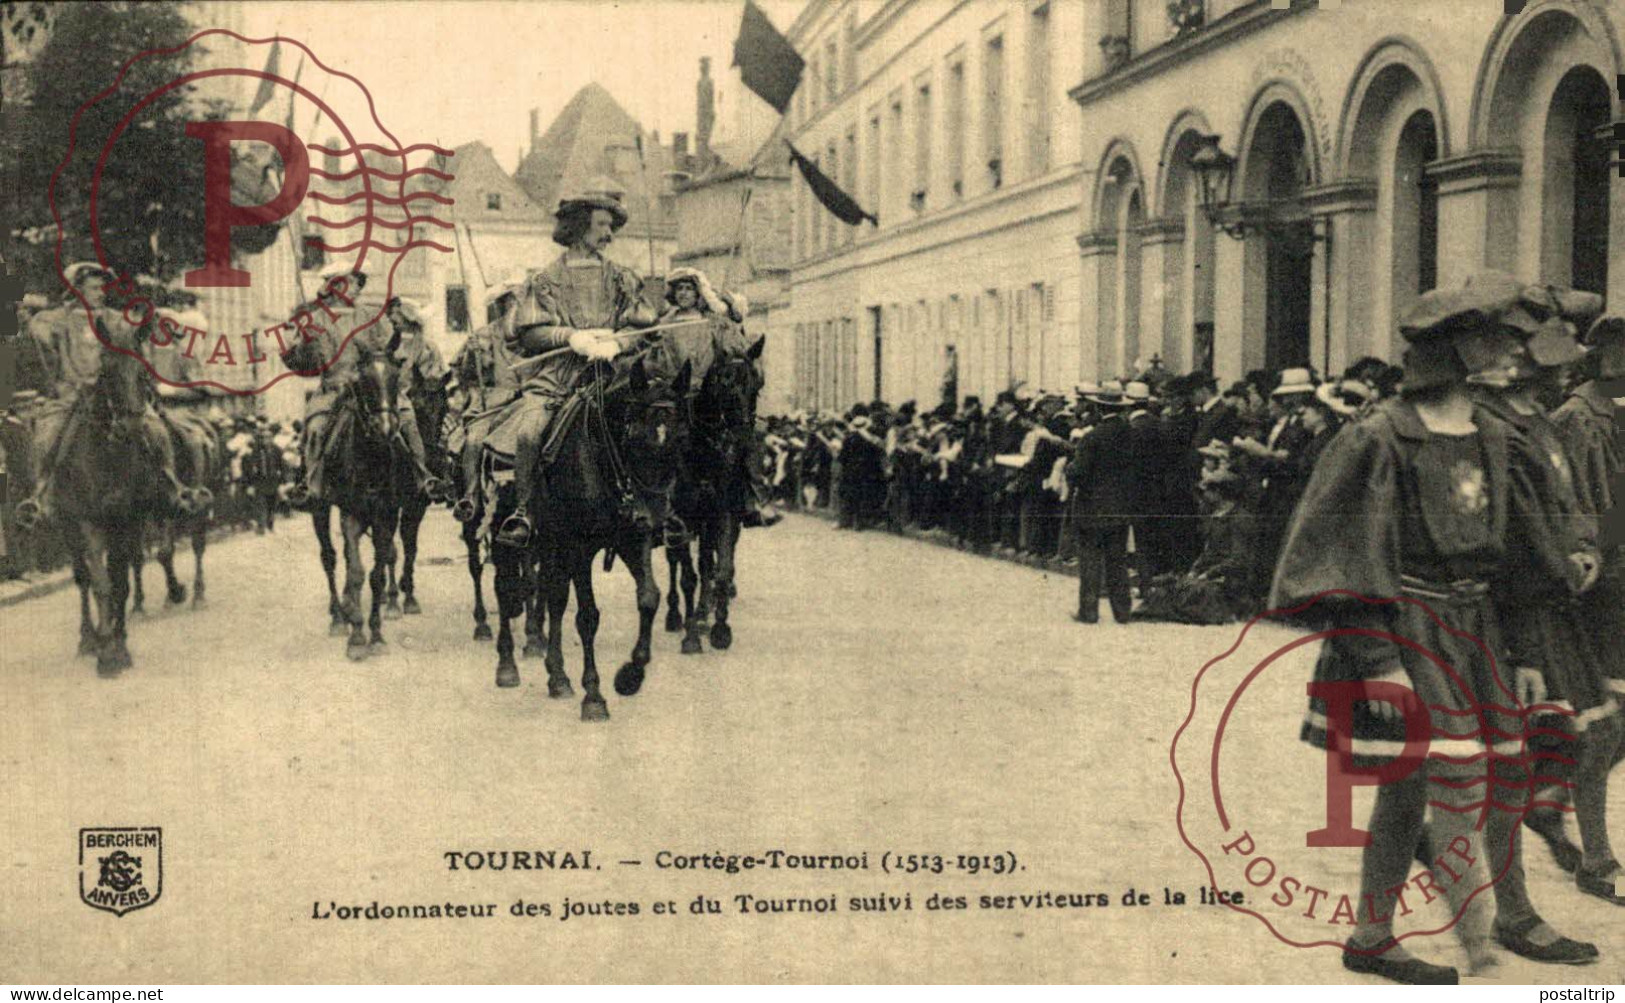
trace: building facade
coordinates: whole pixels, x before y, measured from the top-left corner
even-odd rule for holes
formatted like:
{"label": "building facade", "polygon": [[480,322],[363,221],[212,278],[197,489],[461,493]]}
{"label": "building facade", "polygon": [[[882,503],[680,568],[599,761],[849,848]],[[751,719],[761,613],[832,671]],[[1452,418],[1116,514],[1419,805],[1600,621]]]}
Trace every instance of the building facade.
{"label": "building facade", "polygon": [[847,227],[824,210],[801,180],[795,181],[788,328],[794,354],[789,405],[804,408],[838,408],[869,399],[916,400],[922,408],[1023,385],[1036,389],[1070,388],[1080,374],[1076,217],[1081,171],[1080,117],[1067,108],[1066,88],[1084,72],[1085,5],[1072,0],[960,0],[951,4],[913,0],[811,0],[786,34],[808,64],[787,120],[786,138],[879,219],[878,226]]}
{"label": "building facade", "polygon": [[[1172,371],[1205,365],[1227,380],[1254,368],[1308,365],[1333,373],[1365,354],[1398,361],[1396,319],[1428,288],[1452,285],[1483,266],[1604,293],[1625,291],[1625,193],[1613,131],[1622,118],[1619,89],[1625,0],[1438,0],[1346,0],[1342,4],[1225,0],[1179,4],[1187,17],[1177,24],[1163,0],[1085,0],[1083,79],[1069,93],[1082,118],[1082,204],[1079,229],[1079,373],[1086,378],[1121,375],[1158,353]],[[1214,138],[1234,161],[1229,182],[1206,199],[1191,158]]]}

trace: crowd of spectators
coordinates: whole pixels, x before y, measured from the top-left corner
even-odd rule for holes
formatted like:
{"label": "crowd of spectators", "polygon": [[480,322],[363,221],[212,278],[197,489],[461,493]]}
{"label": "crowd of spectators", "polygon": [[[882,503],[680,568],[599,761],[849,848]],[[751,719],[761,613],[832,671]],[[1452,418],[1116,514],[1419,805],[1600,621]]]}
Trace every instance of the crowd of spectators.
{"label": "crowd of spectators", "polygon": [[[914,401],[857,403],[842,413],[798,413],[767,418],[761,457],[779,502],[795,509],[833,514],[836,529],[921,534],[956,547],[1069,570],[1091,560],[1088,526],[1108,521],[1123,527],[1128,582],[1141,601],[1132,616],[1214,624],[1261,611],[1286,526],[1318,453],[1340,425],[1397,391],[1401,371],[1377,358],[1364,358],[1330,381],[1308,369],[1258,370],[1223,388],[1205,371],[1175,376],[1155,363],[1132,381],[1080,386],[1067,395],[1019,388],[999,393],[988,405],[974,395],[924,411]],[[1114,602],[1120,620],[1131,614]]]}

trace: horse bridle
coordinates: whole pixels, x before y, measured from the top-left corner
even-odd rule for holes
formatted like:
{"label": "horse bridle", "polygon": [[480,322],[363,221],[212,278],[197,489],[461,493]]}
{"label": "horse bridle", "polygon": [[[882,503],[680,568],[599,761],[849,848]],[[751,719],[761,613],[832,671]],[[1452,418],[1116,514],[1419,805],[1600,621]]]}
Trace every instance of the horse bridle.
{"label": "horse bridle", "polygon": [[[590,399],[604,444],[610,475],[623,506],[630,509],[640,501],[659,500],[659,509],[651,513],[658,518],[670,508],[671,496],[678,478],[678,466],[674,465],[664,484],[650,484],[642,479],[625,460],[615,434],[609,423],[605,397],[605,379],[601,373],[595,373],[590,391]],[[686,411],[689,422],[693,420],[692,405],[686,396],[678,400],[646,402],[640,405],[642,411]]]}

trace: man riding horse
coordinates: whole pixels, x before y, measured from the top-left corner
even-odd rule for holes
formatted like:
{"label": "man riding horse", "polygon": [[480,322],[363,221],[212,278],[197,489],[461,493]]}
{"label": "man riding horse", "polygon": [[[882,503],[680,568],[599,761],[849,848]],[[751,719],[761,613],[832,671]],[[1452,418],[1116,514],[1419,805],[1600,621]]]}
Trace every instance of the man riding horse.
{"label": "man riding horse", "polygon": [[518,359],[508,350],[508,340],[512,335],[514,316],[525,283],[516,280],[499,283],[487,297],[487,309],[493,320],[470,335],[453,358],[451,368],[456,377],[462,422],[448,443],[448,451],[460,457],[464,491],[453,509],[453,517],[466,524],[476,516],[479,489],[479,465],[487,436],[503,410],[520,393],[520,382],[512,367]]}
{"label": "man riding horse", "polygon": [[609,196],[589,195],[561,200],[553,240],[566,250],[550,265],[529,278],[506,336],[509,352],[527,359],[555,351],[525,380],[520,398],[493,428],[486,445],[501,454],[511,444],[515,470],[516,508],[501,527],[495,540],[505,546],[524,547],[534,531],[530,516],[535,468],[546,431],[578,378],[593,360],[613,360],[622,347],[617,330],[652,326],[655,314],[642,297],[641,281],[633,270],[606,259],[603,252],[629,217],[619,201]]}
{"label": "man riding horse", "polygon": [[[39,388],[44,396],[33,407],[35,452],[40,461],[32,495],[17,506],[17,518],[25,525],[35,525],[51,516],[57,501],[54,492],[57,469],[62,453],[89,414],[77,404],[98,381],[107,348],[102,341],[134,352],[140,350],[140,331],[107,305],[107,282],[114,276],[92,261],[69,266],[64,275],[77,292],[57,307],[37,314],[30,323],[30,351],[37,355],[45,385]],[[144,441],[150,455],[158,463],[171,504],[181,509],[188,493],[177,477],[171,440],[149,396],[145,406]]]}
{"label": "man riding horse", "polygon": [[[356,379],[358,347],[347,342],[354,327],[366,318],[358,297],[367,283],[367,274],[336,263],[322,272],[327,282],[314,305],[302,309],[313,319],[304,331],[308,340],[301,340],[281,356],[290,370],[308,373],[320,371],[319,389],[307,399],[304,423],[303,478],[290,492],[290,503],[304,508],[324,498],[324,458],[334,405],[342,391]],[[443,484],[428,468],[428,460],[409,397],[403,393],[397,403],[401,420],[398,426],[412,456],[419,486],[435,499],[443,497]],[[371,349],[383,352],[402,309],[416,311],[392,299],[387,312],[391,314],[389,325],[374,322],[354,332],[353,339]],[[426,359],[420,338],[410,349],[403,343],[403,361],[415,368],[423,366],[418,375],[430,375],[439,355]]]}

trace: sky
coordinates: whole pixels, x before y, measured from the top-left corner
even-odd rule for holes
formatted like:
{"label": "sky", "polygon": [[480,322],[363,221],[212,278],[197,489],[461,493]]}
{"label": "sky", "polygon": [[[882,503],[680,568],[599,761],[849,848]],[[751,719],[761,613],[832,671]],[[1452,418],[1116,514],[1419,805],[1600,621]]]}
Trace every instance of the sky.
{"label": "sky", "polygon": [[[541,132],[578,89],[596,80],[638,121],[667,140],[674,131],[694,132],[694,90],[700,56],[710,56],[719,96],[716,139],[723,142],[733,127],[737,102],[756,130],[777,120],[776,112],[742,87],[730,65],[744,0],[537,0],[417,0],[413,2],[257,2],[231,5],[243,13],[242,33],[252,38],[280,34],[301,40],[323,61],[360,79],[373,95],[379,119],[405,142],[428,141],[451,147],[474,140],[486,142],[504,168],[512,171],[528,138],[530,108],[539,108]],[[756,0],[781,31],[787,30],[805,0]],[[296,71],[297,52],[281,66],[284,76]],[[306,84],[320,76],[311,68]]]}

